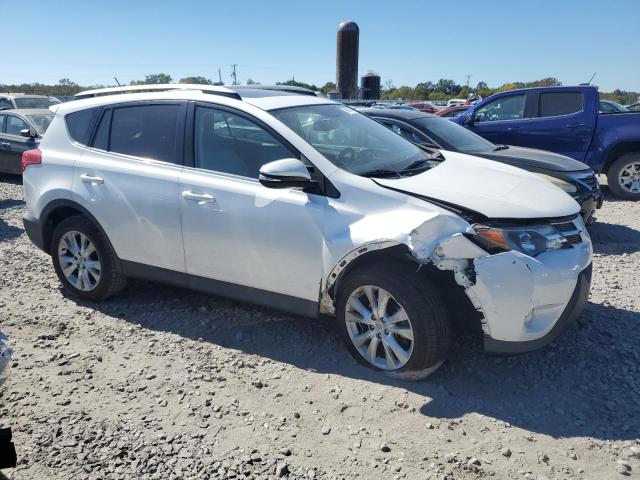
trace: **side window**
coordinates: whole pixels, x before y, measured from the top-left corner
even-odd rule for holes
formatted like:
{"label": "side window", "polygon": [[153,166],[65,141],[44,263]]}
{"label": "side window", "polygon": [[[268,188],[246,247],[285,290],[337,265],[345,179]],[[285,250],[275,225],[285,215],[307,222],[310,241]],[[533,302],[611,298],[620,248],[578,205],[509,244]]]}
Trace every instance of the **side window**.
{"label": "side window", "polygon": [[388,127],[396,133],[400,135],[404,138],[412,142],[417,143],[425,143],[427,140],[415,132],[401,125],[391,122],[385,123]]}
{"label": "side window", "polygon": [[104,112],[101,119],[96,131],[92,146],[99,149],[104,150],[109,150],[109,135],[111,123],[112,111],[113,110],[109,109]]}
{"label": "side window", "polygon": [[3,133],[4,133],[4,124],[6,116],[7,115],[4,115],[0,114],[0,134]]}
{"label": "side window", "polygon": [[65,118],[66,123],[69,134],[73,140],[82,145],[88,146],[95,123],[100,112],[101,108],[91,108],[68,114]]}
{"label": "side window", "polygon": [[294,156],[290,150],[284,146],[268,132],[258,125],[242,116],[225,111],[202,107],[197,107],[195,117],[195,166],[199,168],[258,179],[260,167],[269,162]]}
{"label": "side window", "polygon": [[20,136],[20,131],[24,129],[28,129],[29,128],[28,124],[18,117],[12,115],[8,115],[6,121],[6,133],[12,135]]}
{"label": "side window", "polygon": [[475,112],[475,122],[503,121],[508,120],[516,120],[524,118],[525,100],[525,94],[520,95],[515,95],[499,98],[486,104]]}
{"label": "side window", "polygon": [[[175,163],[177,162],[177,155],[179,115],[182,105],[176,104],[168,105],[147,105],[123,107],[114,109],[112,115],[108,150],[117,153]],[[97,132],[100,136],[101,132]]]}
{"label": "side window", "polygon": [[12,103],[10,99],[3,97],[1,98],[0,99],[0,109],[9,108],[7,109],[12,109],[14,108]]}
{"label": "side window", "polygon": [[582,111],[583,107],[583,95],[579,92],[555,92],[551,93],[541,93],[539,97],[539,117],[545,117],[568,115]]}

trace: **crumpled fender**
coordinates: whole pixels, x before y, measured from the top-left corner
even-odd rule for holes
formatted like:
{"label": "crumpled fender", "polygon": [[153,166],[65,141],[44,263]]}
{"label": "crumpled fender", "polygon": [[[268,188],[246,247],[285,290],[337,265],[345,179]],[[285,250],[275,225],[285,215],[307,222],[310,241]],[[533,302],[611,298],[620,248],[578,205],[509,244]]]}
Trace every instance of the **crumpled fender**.
{"label": "crumpled fender", "polygon": [[[429,212],[407,209],[364,216],[354,222],[346,229],[327,234],[324,246],[325,269],[327,273],[321,287],[320,313],[334,313],[333,299],[330,294],[331,289],[340,278],[341,273],[357,258],[370,252],[405,244],[418,263],[429,263],[431,254],[441,241],[462,231],[472,231],[470,226],[459,217],[453,214],[449,215],[436,211]],[[345,245],[358,245],[358,247],[349,249],[336,264],[327,264],[328,259],[337,258],[335,252],[343,249]]]}

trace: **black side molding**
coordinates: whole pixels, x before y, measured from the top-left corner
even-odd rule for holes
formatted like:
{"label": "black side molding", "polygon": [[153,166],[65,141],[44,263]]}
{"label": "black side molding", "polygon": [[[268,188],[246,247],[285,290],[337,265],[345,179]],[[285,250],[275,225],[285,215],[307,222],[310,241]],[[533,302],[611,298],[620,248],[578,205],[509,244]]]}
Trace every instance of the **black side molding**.
{"label": "black side molding", "polygon": [[150,280],[199,291],[267,307],[289,313],[317,319],[319,315],[319,307],[318,302],[299,298],[245,286],[184,273],[124,260],[121,260],[123,272],[127,277]]}

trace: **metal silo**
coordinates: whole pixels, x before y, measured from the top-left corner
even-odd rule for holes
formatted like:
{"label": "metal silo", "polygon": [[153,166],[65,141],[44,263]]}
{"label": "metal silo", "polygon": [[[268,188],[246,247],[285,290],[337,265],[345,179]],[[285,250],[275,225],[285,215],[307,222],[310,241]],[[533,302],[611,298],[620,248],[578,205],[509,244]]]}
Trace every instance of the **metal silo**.
{"label": "metal silo", "polygon": [[344,21],[338,26],[337,35],[336,79],[336,89],[341,92],[343,99],[352,99],[357,98],[358,60],[359,44],[359,29],[356,23],[352,21]]}
{"label": "metal silo", "polygon": [[361,98],[367,100],[376,100],[380,98],[380,76],[374,72],[370,71],[361,78],[361,85],[360,90]]}

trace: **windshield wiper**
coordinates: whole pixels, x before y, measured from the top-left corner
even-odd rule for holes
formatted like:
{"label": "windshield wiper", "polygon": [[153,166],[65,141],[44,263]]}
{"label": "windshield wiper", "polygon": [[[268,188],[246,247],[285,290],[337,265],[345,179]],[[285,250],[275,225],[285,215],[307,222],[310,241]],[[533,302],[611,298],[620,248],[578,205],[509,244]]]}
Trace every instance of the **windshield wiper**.
{"label": "windshield wiper", "polygon": [[496,151],[505,150],[509,148],[509,146],[505,145],[496,145],[494,149],[491,151]]}
{"label": "windshield wiper", "polygon": [[404,172],[419,169],[429,162],[429,160],[427,159],[422,159],[415,161],[410,164],[401,170],[401,172]]}
{"label": "windshield wiper", "polygon": [[375,169],[370,171],[364,172],[358,175],[365,177],[385,177],[390,176],[401,177],[401,176],[398,171],[387,169]]}

